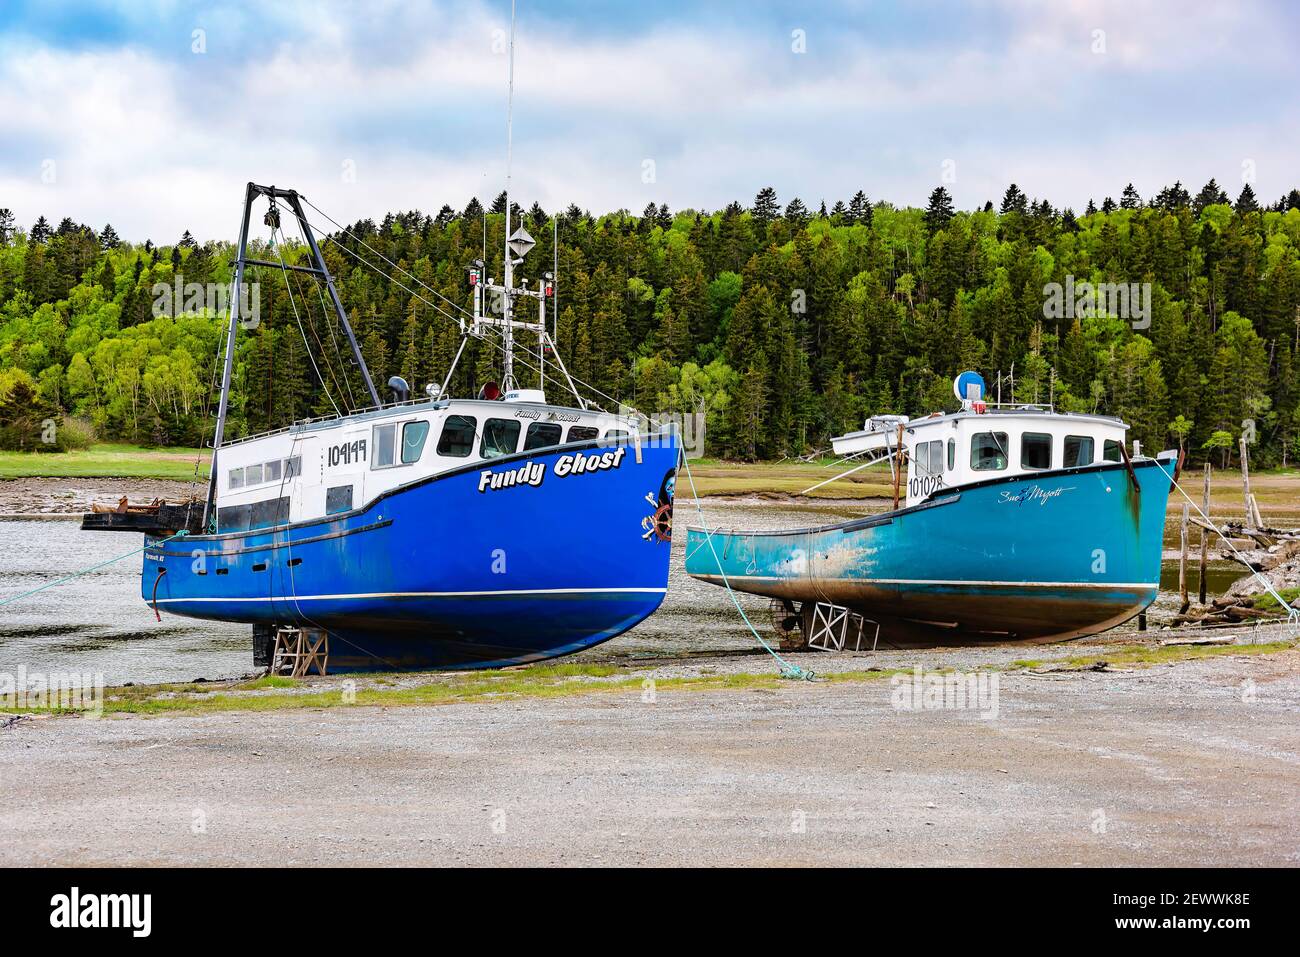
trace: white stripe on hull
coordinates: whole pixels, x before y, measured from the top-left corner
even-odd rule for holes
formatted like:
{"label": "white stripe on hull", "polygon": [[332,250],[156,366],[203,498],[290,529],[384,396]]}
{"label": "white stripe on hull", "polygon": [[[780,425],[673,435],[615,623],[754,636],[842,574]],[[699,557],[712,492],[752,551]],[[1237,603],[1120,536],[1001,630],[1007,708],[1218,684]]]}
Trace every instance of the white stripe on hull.
{"label": "white stripe on hull", "polygon": [[[836,583],[900,585],[988,586],[993,587],[1083,588],[1114,589],[1132,588],[1153,589],[1158,587],[1156,583],[1059,582],[1028,582],[977,580],[965,580],[961,581],[941,580],[879,579],[856,578],[852,579],[835,579]],[[805,580],[797,577],[780,576],[728,575],[725,580],[735,583],[762,581],[795,583]],[[723,576],[698,574],[691,577],[712,582],[723,582]]]}
{"label": "white stripe on hull", "polygon": [[184,602],[264,602],[277,601],[286,602],[320,600],[338,600],[417,597],[473,597],[502,595],[632,593],[665,594],[667,588],[588,588],[568,589],[558,588],[554,589],[534,589],[442,592],[400,592],[311,595],[299,595],[248,597],[182,597],[157,599],[157,604]]}

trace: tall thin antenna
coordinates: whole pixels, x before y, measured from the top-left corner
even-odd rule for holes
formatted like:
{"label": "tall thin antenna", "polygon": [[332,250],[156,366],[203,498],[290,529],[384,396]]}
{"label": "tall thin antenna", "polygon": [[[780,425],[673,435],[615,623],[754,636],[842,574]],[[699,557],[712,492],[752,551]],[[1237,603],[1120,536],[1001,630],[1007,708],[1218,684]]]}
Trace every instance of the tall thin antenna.
{"label": "tall thin antenna", "polygon": [[[558,268],[558,211],[553,217],[553,255],[552,288],[553,295],[552,310],[552,323],[556,336],[558,333],[559,300],[558,293],[558,281],[559,277]],[[1300,331],[1300,307],[1297,307],[1297,326]],[[555,336],[551,336],[554,343]]]}
{"label": "tall thin antenna", "polygon": [[513,328],[510,323],[512,316],[512,304],[513,274],[510,244],[511,224],[511,209],[510,194],[512,159],[512,117],[516,2],[512,0],[508,69],[507,142],[507,156],[505,186],[504,272],[504,285],[506,290],[503,302],[503,318],[507,321],[504,327],[505,349],[505,365],[503,379],[503,389],[508,390],[514,387],[512,353]]}

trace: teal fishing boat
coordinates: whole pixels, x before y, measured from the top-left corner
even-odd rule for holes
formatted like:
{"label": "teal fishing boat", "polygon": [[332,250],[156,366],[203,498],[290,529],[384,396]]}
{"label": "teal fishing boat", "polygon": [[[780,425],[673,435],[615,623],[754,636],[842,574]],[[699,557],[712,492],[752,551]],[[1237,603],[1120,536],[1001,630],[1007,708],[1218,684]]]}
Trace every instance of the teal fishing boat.
{"label": "teal fishing boat", "polygon": [[1177,466],[1172,451],[1153,458],[1127,452],[1126,424],[1115,418],[1057,412],[1044,406],[991,407],[984,399],[984,382],[967,372],[955,384],[962,410],[915,419],[887,415],[870,419],[864,429],[832,440],[836,453],[861,461],[843,475],[889,460],[897,493],[893,509],[838,524],[790,530],[687,529],[686,569],[694,578],[773,598],[785,628],[800,627],[807,638],[827,622],[852,622],[855,615],[874,623],[879,641],[897,645],[1063,640],[1102,632],[1138,614],[1155,599],[1158,589],[1166,505]]}

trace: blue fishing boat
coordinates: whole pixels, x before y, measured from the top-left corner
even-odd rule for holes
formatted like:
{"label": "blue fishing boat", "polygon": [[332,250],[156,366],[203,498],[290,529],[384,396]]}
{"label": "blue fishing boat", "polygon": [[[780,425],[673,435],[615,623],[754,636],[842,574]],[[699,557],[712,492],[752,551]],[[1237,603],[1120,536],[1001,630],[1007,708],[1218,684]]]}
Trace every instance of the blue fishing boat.
{"label": "blue fishing boat", "polygon": [[1103,416],[1062,413],[1040,406],[995,407],[985,401],[983,379],[967,372],[955,384],[961,411],[912,419],[885,415],[868,420],[864,429],[832,440],[836,453],[863,460],[843,475],[888,460],[895,484],[893,507],[882,513],[826,526],[789,530],[687,529],[686,570],[695,578],[774,599],[780,629],[801,631],[805,640],[835,623],[841,630],[857,616],[879,626],[872,638],[895,645],[959,644],[983,641],[1057,641],[1098,633],[1135,616],[1155,599],[1158,589],[1166,505],[1176,467],[1173,452],[1154,459],[1128,453],[1123,421]]}
{"label": "blue fishing boat", "polygon": [[[555,349],[546,319],[555,279],[549,272],[533,289],[513,286],[512,274],[534,242],[522,227],[509,235],[503,284],[484,277],[481,259],[467,271],[474,308],[459,316],[463,339],[499,337],[504,363],[503,384],[487,383],[476,398],[450,398],[434,383],[416,400],[403,380],[393,377],[387,402],[378,394],[304,210],[305,199],[292,190],[249,183],[245,198],[207,500],[103,510],[84,516],[83,528],[144,532],[142,596],[157,612],[254,625],[254,661],[270,665],[280,635],[319,636],[327,641],[329,670],[490,667],[533,661],[576,652],[625,632],[657,609],[667,589],[674,480],[680,447],[674,431],[655,432],[635,414],[604,412],[583,398]],[[249,222],[254,202],[267,201],[274,249],[283,208],[298,222],[312,265],[293,267],[313,275],[327,291],[372,405],[232,442],[224,442],[245,266],[275,265],[249,256]],[[515,380],[516,334],[536,335],[535,368],[544,383],[548,361],[573,394],[573,405],[548,404],[541,388],[520,388]],[[522,302],[536,302],[537,319],[519,318]],[[483,309],[488,295],[504,304],[498,314]],[[428,298],[430,307],[447,314],[447,306]]]}

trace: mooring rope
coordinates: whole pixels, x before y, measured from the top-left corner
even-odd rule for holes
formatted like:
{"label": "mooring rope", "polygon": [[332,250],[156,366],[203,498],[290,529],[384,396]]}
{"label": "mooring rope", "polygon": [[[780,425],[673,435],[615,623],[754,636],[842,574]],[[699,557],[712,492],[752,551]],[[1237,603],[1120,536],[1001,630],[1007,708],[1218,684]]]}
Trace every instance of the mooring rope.
{"label": "mooring rope", "polygon": [[147,544],[124,554],[97,564],[54,581],[47,583],[29,591],[0,600],[0,606],[6,605],[10,603],[67,582],[152,548],[189,534],[188,530],[181,530],[172,536]]}
{"label": "mooring rope", "polygon": [[1197,504],[1183,488],[1164,468],[1157,459],[1155,464],[1165,476],[1169,478],[1172,486],[1178,490],[1207,525],[1228,545],[1241,561],[1261,583],[1270,596],[1274,598],[1287,613],[1289,622],[1300,625],[1300,611],[1282,598],[1268,578],[1250,564],[1229,538]]}
{"label": "mooring rope", "polygon": [[752,623],[741,605],[727,576],[712,541],[712,533],[708,528],[700,503],[700,497],[696,489],[687,459],[683,451],[682,459],[691,489],[697,513],[704,529],[706,539],[723,580],[724,585],[742,619],[760,645],[776,660],[781,670],[781,677],[796,680],[812,680],[816,677],[813,671],[787,661],[764,640]]}

